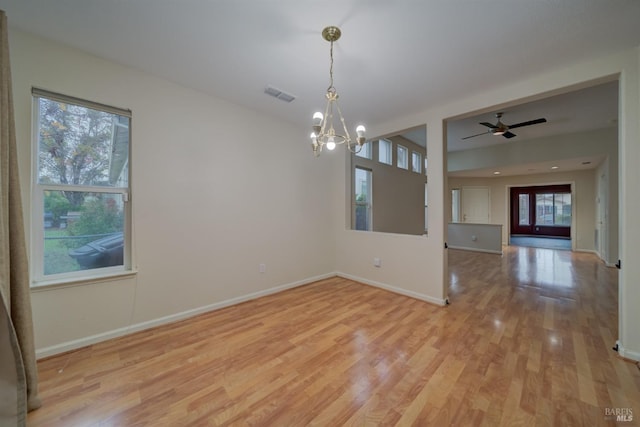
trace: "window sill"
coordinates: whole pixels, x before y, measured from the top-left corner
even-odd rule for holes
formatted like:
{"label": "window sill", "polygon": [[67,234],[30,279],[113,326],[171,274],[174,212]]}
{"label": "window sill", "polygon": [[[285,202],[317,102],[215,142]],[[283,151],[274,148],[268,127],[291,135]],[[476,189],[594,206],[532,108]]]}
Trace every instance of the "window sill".
{"label": "window sill", "polygon": [[129,270],[125,271],[122,271],[110,273],[92,277],[88,276],[69,278],[63,278],[51,280],[44,280],[31,283],[31,291],[34,292],[71,287],[80,286],[117,280],[135,276],[137,274],[137,270]]}

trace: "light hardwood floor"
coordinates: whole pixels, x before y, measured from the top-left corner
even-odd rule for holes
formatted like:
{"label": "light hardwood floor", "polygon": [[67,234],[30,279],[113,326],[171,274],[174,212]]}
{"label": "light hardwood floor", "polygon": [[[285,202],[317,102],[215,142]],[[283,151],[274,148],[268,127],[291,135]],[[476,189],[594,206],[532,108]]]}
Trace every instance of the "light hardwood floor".
{"label": "light hardwood floor", "polygon": [[637,425],[640,414],[640,371],[634,363],[620,359],[612,349],[617,336],[617,271],[605,267],[594,255],[542,249],[507,247],[504,256],[450,250],[450,307],[440,307],[340,278],[329,279],[183,321],[95,345],[38,362],[43,407],[28,416],[28,426],[197,426],[204,425],[323,426],[360,425],[409,426],[484,425],[525,426],[616,425],[608,412],[631,409],[634,421],[617,425]]}

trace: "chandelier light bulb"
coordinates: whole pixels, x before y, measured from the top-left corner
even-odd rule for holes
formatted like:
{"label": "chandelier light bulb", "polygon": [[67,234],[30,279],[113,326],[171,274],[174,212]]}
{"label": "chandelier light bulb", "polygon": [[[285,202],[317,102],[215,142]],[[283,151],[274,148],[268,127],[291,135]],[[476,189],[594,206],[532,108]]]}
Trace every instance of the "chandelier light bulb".
{"label": "chandelier light bulb", "polygon": [[324,118],[322,113],[320,112],[316,112],[313,116],[313,125],[318,126],[320,125],[323,119]]}
{"label": "chandelier light bulb", "polygon": [[336,145],[335,140],[333,136],[330,136],[327,141],[326,146],[328,150],[332,150],[335,149]]}
{"label": "chandelier light bulb", "polygon": [[358,127],[357,125],[356,132],[358,137],[364,137],[365,132],[366,130],[364,126],[363,125],[359,125]]}

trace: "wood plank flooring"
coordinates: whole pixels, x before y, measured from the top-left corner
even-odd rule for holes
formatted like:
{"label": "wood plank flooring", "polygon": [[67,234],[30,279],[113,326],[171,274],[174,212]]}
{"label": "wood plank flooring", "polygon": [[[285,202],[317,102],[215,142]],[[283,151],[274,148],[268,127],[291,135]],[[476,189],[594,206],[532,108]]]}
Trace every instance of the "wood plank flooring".
{"label": "wood plank flooring", "polygon": [[340,278],[333,278],[221,310],[39,361],[40,385],[43,407],[29,414],[28,426],[369,426],[423,426],[470,425],[503,426],[587,426],[616,425],[614,410],[631,410],[633,421],[617,425],[636,425],[640,416],[640,371],[634,363],[623,360],[611,349],[617,336],[617,271],[605,267],[594,255],[544,249],[507,247],[503,256],[450,250],[450,307],[440,307]]}

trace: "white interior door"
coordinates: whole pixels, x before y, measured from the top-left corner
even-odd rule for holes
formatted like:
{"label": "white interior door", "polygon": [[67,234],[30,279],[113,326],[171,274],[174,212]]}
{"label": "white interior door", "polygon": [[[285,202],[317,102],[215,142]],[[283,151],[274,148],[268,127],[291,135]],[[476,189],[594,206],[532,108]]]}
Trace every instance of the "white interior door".
{"label": "white interior door", "polygon": [[463,213],[462,218],[462,222],[469,223],[475,223],[486,224],[490,223],[490,196],[488,187],[463,187],[461,192],[462,194],[462,209]]}

